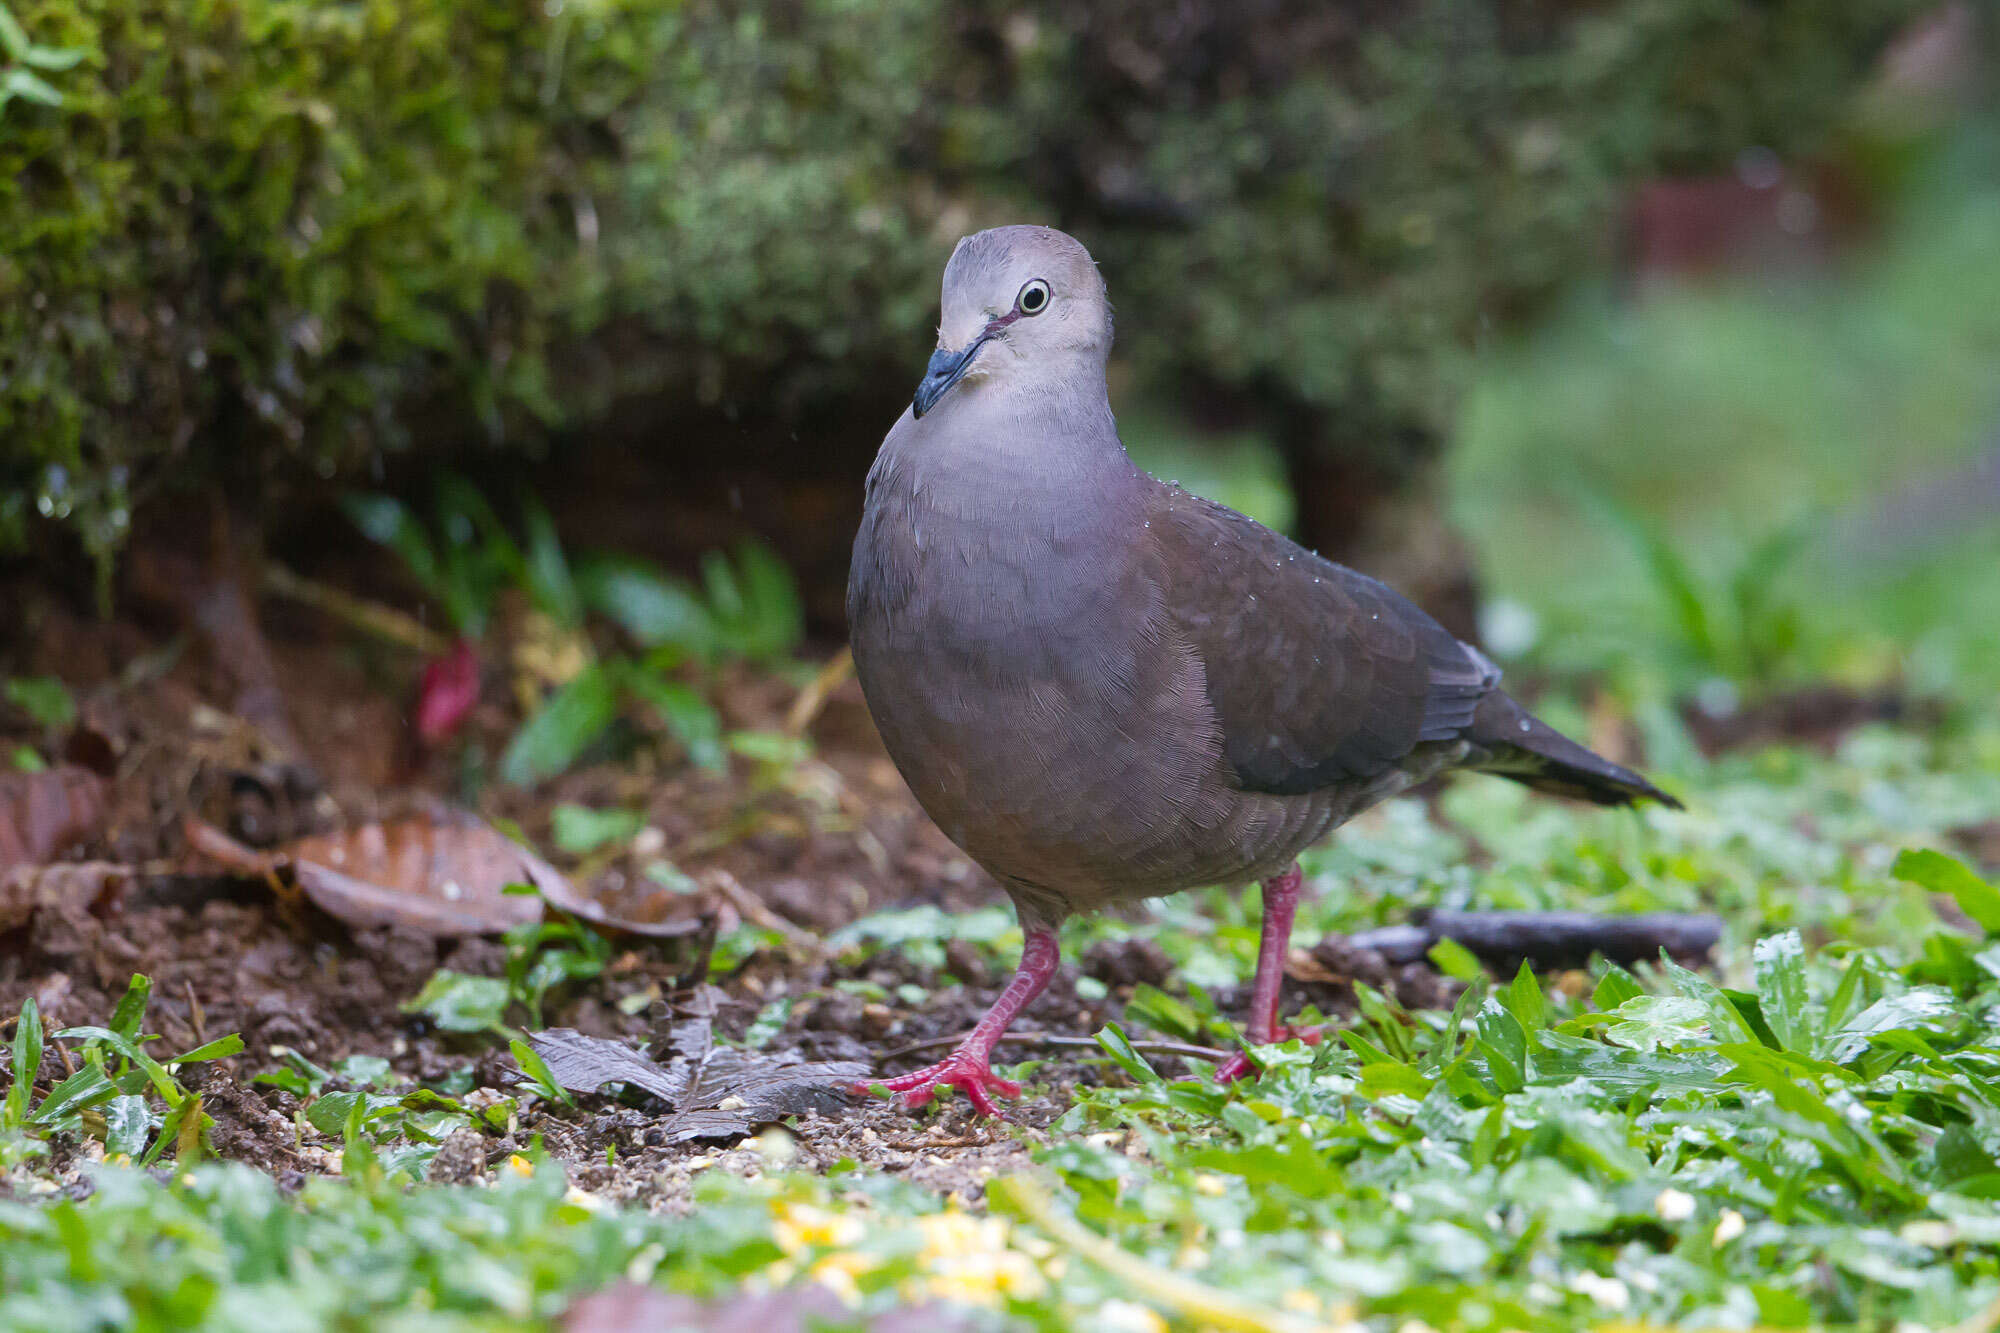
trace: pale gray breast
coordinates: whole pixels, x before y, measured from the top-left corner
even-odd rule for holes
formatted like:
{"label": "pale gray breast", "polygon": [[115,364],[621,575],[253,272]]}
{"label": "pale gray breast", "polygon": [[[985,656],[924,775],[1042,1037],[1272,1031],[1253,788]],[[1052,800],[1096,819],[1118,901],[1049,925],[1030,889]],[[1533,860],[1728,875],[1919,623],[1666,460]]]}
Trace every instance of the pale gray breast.
{"label": "pale gray breast", "polygon": [[1220,747],[1198,659],[1164,627],[1156,555],[1107,516],[1105,494],[1086,507],[1054,495],[1027,497],[986,486],[987,503],[969,509],[956,476],[929,485],[919,466],[886,451],[875,470],[850,582],[850,614],[857,673],[889,752],[933,820],[1003,882],[1078,906],[1177,889],[1190,855],[1229,822],[1217,776]]}

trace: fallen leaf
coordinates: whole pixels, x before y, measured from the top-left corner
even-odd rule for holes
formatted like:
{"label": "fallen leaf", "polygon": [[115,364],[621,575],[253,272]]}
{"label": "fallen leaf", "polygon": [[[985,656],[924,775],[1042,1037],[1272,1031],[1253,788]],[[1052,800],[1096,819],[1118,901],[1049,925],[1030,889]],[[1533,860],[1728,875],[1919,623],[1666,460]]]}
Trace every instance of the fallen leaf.
{"label": "fallen leaf", "polygon": [[623,1282],[576,1300],[563,1318],[563,1333],[814,1333],[821,1329],[867,1328],[872,1333],[955,1333],[981,1326],[971,1314],[930,1303],[861,1316],[824,1285],[808,1283],[763,1293],[741,1293],[705,1300],[630,1282]]}
{"label": "fallen leaf", "polygon": [[617,1041],[589,1036],[571,1029],[552,1029],[529,1034],[529,1041],[559,1085],[573,1092],[593,1093],[607,1083],[625,1083],[645,1090],[668,1104],[670,1113],[658,1125],[672,1142],[696,1138],[735,1138],[787,1116],[812,1111],[832,1114],[848,1105],[846,1087],[870,1072],[866,1065],[851,1061],[813,1062],[791,1054],[773,1054],[715,1045],[710,1020],[698,1018],[679,1022],[672,1035],[673,1058],[664,1065]]}
{"label": "fallen leaf", "polygon": [[456,732],[477,705],[480,694],[480,661],[472,644],[461,637],[448,654],[428,662],[422,672],[414,713],[416,734],[425,747],[437,747]]}
{"label": "fallen leaf", "polygon": [[509,884],[530,883],[545,894],[573,896],[575,892],[554,868],[480,820],[464,812],[447,811],[294,840],[264,854],[243,846],[209,825],[190,819],[184,827],[191,846],[207,856],[253,876],[288,872],[313,905],[353,927],[401,926],[441,936],[491,934],[540,919],[543,905],[537,896],[504,892]]}
{"label": "fallen leaf", "polygon": [[18,866],[44,864],[88,838],[105,812],[108,784],[99,776],[77,765],[65,764],[43,771],[0,774],[0,878]]}
{"label": "fallen leaf", "polygon": [[10,930],[28,921],[37,909],[87,910],[96,906],[128,881],[132,874],[131,866],[108,862],[59,862],[45,865],[20,865],[0,874],[0,931]]}
{"label": "fallen leaf", "polygon": [[586,891],[565,878],[555,885],[541,884],[543,895],[550,904],[608,933],[670,938],[694,934],[706,925],[706,908],[691,911],[690,897],[656,881],[606,873],[599,876]]}

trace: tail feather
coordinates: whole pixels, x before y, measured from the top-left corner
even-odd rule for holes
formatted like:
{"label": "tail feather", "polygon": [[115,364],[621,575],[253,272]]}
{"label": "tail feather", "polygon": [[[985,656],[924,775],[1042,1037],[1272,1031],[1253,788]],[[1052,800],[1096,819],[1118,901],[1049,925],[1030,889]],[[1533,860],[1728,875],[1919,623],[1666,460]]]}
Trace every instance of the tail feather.
{"label": "tail feather", "polygon": [[1683,808],[1681,802],[1638,774],[1597,755],[1540,721],[1504,692],[1495,690],[1484,697],[1474,715],[1468,736],[1485,756],[1473,759],[1468,766],[1517,781],[1537,790],[1611,806],[1629,805],[1641,800],[1652,800],[1674,809]]}

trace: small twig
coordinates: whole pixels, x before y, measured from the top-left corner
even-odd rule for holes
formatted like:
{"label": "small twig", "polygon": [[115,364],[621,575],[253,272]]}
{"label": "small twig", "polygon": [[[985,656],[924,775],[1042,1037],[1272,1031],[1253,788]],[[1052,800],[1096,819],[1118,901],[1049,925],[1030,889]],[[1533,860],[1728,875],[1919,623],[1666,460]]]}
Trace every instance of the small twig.
{"label": "small twig", "polygon": [[191,1024],[197,1045],[207,1045],[207,1040],[205,1033],[205,1015],[189,978],[184,978],[184,986],[189,1007]]}
{"label": "small twig", "polygon": [[823,709],[830,695],[852,674],[854,665],[851,649],[844,647],[828,661],[796,697],[788,711],[783,724],[784,734],[795,738],[802,736]]}
{"label": "small twig", "polygon": [[[1131,1048],[1141,1053],[1184,1056],[1215,1061],[1226,1060],[1233,1053],[1209,1047],[1168,1041],[1132,1041]],[[1094,1038],[1032,1032],[1010,1032],[1000,1038],[1000,1042],[1059,1047],[1102,1049]],[[878,1059],[886,1061],[922,1051],[956,1046],[972,1034],[969,1030],[961,1033],[928,1039],[905,1045],[882,1054]]]}
{"label": "small twig", "polygon": [[1539,968],[1583,966],[1594,953],[1620,964],[1657,959],[1662,949],[1679,958],[1705,958],[1723,933],[1719,916],[1666,913],[1610,915],[1570,911],[1436,911],[1414,924],[1390,926],[1349,936],[1349,946],[1377,951],[1393,964],[1420,961],[1441,938],[1450,938],[1483,961],[1511,972],[1524,960]]}
{"label": "small twig", "polygon": [[301,576],[278,563],[266,563],[262,582],[266,591],[312,607],[376,637],[434,658],[445,654],[452,649],[452,640],[403,612],[358,597]]}

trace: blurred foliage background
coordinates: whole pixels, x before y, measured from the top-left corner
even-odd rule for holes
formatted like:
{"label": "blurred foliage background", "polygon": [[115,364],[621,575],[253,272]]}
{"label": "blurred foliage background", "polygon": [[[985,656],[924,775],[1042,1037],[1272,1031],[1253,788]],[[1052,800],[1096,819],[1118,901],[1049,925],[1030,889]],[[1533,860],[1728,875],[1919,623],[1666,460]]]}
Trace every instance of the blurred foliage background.
{"label": "blurred foliage background", "polygon": [[8,0],[0,26],[0,551],[95,571],[102,602],[137,518],[184,542],[190,503],[233,512],[241,545],[276,532],[305,567],[355,534],[328,498],[365,489],[425,497],[451,467],[502,493],[542,493],[556,524],[691,572],[697,555],[760,532],[799,575],[812,622],[832,630],[865,465],[928,350],[939,266],[957,236],[986,224],[1041,218],[1082,235],[1103,264],[1122,322],[1113,391],[1138,457],[1395,583],[1515,664],[1601,680],[1622,696],[1703,697],[1717,710],[1800,681],[1996,682],[1993,508],[1965,500],[1991,491],[2000,262],[1991,31],[1967,4],[1696,0],[1426,0],[1419,5],[910,3],[539,0],[535,3]]}
{"label": "blurred foliage background", "polygon": [[1742,149],[1843,155],[1877,193],[1907,171],[1911,139],[1870,130],[1853,107],[1887,39],[1920,9],[1910,1],[1428,0],[1418,5],[958,3],[362,0],[10,0],[9,98],[0,122],[0,544],[43,541],[46,517],[101,562],[123,541],[134,507],[191,485],[220,485],[249,509],[379,470],[385,451],[567,453],[617,411],[624,439],[673,462],[733,448],[698,421],[764,422],[853,488],[927,348],[940,263],[959,233],[1002,220],[1043,219],[1079,232],[1102,262],[1124,322],[1128,396],[1275,442],[1305,538],[1377,566],[1418,537],[1406,580],[1448,602],[1464,570],[1427,517],[1432,461],[1454,424],[1476,351],[1546,309],[1574,276],[1612,263],[1629,188],[1646,175],[1724,169]]}

